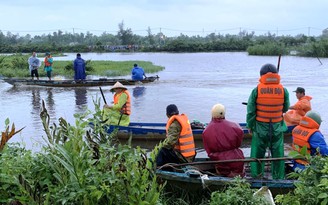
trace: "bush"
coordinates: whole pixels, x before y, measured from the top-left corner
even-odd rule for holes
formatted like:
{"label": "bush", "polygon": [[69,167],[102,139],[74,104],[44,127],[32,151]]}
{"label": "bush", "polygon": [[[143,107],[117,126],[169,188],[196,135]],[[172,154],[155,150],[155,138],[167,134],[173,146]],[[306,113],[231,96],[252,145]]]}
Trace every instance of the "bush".
{"label": "bush", "polygon": [[254,190],[250,189],[250,184],[240,178],[236,178],[236,182],[228,186],[228,188],[224,191],[218,191],[214,192],[211,194],[211,198],[210,205],[227,205],[225,204],[234,205],[242,205],[242,204],[246,205],[251,204],[258,205],[262,205],[269,204],[263,198],[259,197],[255,197],[253,196]]}

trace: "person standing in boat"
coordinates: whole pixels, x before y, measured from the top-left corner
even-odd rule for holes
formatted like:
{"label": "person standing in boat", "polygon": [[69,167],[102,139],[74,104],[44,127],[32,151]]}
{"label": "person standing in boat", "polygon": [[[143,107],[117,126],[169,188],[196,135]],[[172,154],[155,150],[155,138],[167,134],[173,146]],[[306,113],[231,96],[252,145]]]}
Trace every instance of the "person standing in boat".
{"label": "person standing in boat", "polygon": [[45,54],[46,56],[44,60],[44,65],[45,63],[44,70],[46,71],[48,79],[51,80],[52,67],[53,63],[53,59],[50,53],[48,52]]}
{"label": "person standing in boat", "polygon": [[[325,143],[325,138],[319,130],[322,121],[320,114],[314,111],[308,111],[305,116],[302,117],[299,124],[293,129],[292,134],[293,138],[293,142],[292,146],[294,150],[300,152],[300,149],[305,146],[307,147],[307,152],[312,156],[319,154],[323,156],[328,156],[328,147],[326,141]],[[299,169],[303,170],[309,163],[305,160],[298,159],[293,161],[293,170]]]}
{"label": "person standing in boat", "polygon": [[113,125],[128,126],[130,122],[131,106],[131,99],[130,94],[126,87],[119,82],[116,82],[112,88],[110,90],[111,92],[115,92],[114,96],[114,100],[112,104],[108,105],[107,103],[103,107],[104,113],[103,117],[105,121],[107,119],[106,124]]}
{"label": "person standing in boat", "polygon": [[179,115],[178,107],[174,104],[169,104],[166,109],[166,113],[168,120],[166,126],[166,138],[163,142],[163,145],[158,154],[156,158],[156,162],[157,166],[161,166],[167,163],[179,163],[192,162],[194,159],[196,154],[193,134],[188,117],[184,114]]}
{"label": "person standing in boat", "polygon": [[34,80],[34,76],[39,80],[38,68],[41,66],[41,62],[37,57],[37,56],[36,52],[33,52],[31,58],[30,56],[28,60],[29,68],[32,80]]}
{"label": "person standing in boat", "polygon": [[[215,104],[212,109],[212,118],[210,123],[206,127],[202,134],[203,144],[208,156],[212,160],[222,160],[241,159],[245,159],[242,151],[240,148],[244,135],[243,131],[239,124],[225,119],[225,115],[226,111],[224,106],[221,104]],[[233,162],[231,163],[219,163],[215,165],[216,171],[218,175],[229,177],[241,176],[242,178],[245,174],[244,169],[244,162]]]}
{"label": "person standing in boat", "polygon": [[73,63],[74,73],[75,73],[74,78],[75,81],[80,80],[84,80],[86,79],[86,75],[85,64],[86,66],[85,60],[81,58],[81,54],[79,53],[77,53],[76,58]]}
{"label": "person standing in boat", "polygon": [[[288,90],[280,84],[280,77],[275,66],[271,64],[266,64],[261,67],[259,83],[257,87],[253,89],[249,97],[247,105],[247,115],[246,117],[247,127],[252,134],[251,151],[250,158],[264,158],[266,150],[269,146],[269,153],[272,157],[277,158],[284,156],[284,132],[287,131],[287,127],[283,119],[283,115],[288,109],[290,105]],[[284,161],[281,160],[272,162],[272,179],[284,179],[285,173],[285,168]],[[264,169],[264,163],[254,162],[250,162],[251,176],[255,178],[263,177]]]}
{"label": "person standing in boat", "polygon": [[289,126],[298,125],[302,117],[305,116],[306,113],[311,110],[311,102],[312,97],[310,96],[305,95],[305,89],[301,87],[296,87],[298,88],[294,91],[298,100],[294,105],[289,107],[289,111],[284,115],[284,119],[288,127]]}
{"label": "person standing in boat", "polygon": [[132,80],[139,81],[143,80],[144,79],[143,77],[147,78],[146,77],[143,67],[142,69],[142,67],[138,67],[138,65],[136,64],[134,64],[134,68],[132,70]]}

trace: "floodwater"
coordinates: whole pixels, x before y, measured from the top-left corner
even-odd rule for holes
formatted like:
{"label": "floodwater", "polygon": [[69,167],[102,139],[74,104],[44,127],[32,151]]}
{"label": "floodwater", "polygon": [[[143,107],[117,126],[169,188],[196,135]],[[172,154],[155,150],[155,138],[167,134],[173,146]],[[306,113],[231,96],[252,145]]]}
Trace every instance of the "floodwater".
{"label": "floodwater", "polygon": [[[127,86],[132,96],[132,107],[131,122],[166,122],[165,108],[169,104],[173,103],[177,105],[181,113],[187,114],[191,120],[199,120],[203,122],[209,122],[211,115],[211,109],[214,104],[219,103],[226,105],[226,118],[236,122],[245,122],[246,108],[241,102],[247,102],[250,92],[258,83],[260,67],[267,62],[277,65],[278,57],[249,56],[244,52],[224,52],[222,53],[105,53],[101,54],[93,53],[82,53],[82,57],[86,60],[111,60],[116,61],[137,60],[150,61],[157,65],[165,66],[165,70],[153,74],[159,75],[160,79],[153,83],[135,86]],[[16,128],[26,127],[21,133],[12,138],[10,142],[22,142],[30,149],[37,149],[44,144],[42,136],[45,136],[39,115],[42,100],[44,100],[51,118],[51,123],[58,123],[58,118],[63,117],[70,123],[74,125],[74,119],[73,114],[85,112],[87,109],[94,110],[93,99],[101,97],[98,87],[90,88],[57,88],[35,87],[14,87],[0,80],[0,121],[3,125],[0,131],[4,131],[4,122],[6,118],[10,119],[11,123],[15,123]],[[321,131],[328,138],[328,113],[325,105],[328,99],[328,59],[307,58],[290,56],[282,56],[280,66],[281,83],[289,90],[291,105],[297,101],[294,91],[299,85],[306,89],[306,94],[313,97],[312,108],[321,114],[323,120]],[[64,60],[74,60],[76,53],[70,53],[63,57],[54,58],[55,61]],[[102,87],[108,102],[112,101],[112,95],[109,91],[109,87]],[[56,67],[54,65],[54,74]]]}

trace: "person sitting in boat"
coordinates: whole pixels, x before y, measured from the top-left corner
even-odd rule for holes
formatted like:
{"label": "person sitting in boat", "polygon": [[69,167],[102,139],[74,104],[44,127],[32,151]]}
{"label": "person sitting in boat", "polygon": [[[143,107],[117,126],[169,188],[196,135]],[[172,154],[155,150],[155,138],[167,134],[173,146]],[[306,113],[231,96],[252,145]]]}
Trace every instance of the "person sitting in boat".
{"label": "person sitting in boat", "polygon": [[85,66],[86,64],[84,59],[80,57],[82,56],[81,55],[79,52],[76,56],[76,58],[73,63],[74,73],[75,74],[74,77],[75,82],[77,80],[85,80],[86,78],[86,73]]}
{"label": "person sitting in boat", "polygon": [[142,67],[138,67],[137,63],[136,65],[135,63],[134,66],[132,70],[132,80],[139,81],[140,81],[144,79],[143,77],[147,78],[146,77],[143,67],[142,69]]}
{"label": "person sitting in boat", "polygon": [[[319,154],[323,156],[328,156],[328,147],[326,141],[325,143],[325,138],[319,130],[322,121],[320,114],[315,111],[308,111],[305,116],[302,117],[299,124],[292,130],[293,143],[292,145],[293,149],[299,152],[302,147],[307,146],[307,152],[312,156]],[[300,169],[304,169],[308,163],[308,162],[304,160],[299,159],[293,161],[293,170]]]}
{"label": "person sitting in boat", "polygon": [[131,98],[129,92],[126,87],[119,82],[116,82],[110,90],[111,92],[115,92],[114,96],[114,100],[112,104],[110,105],[106,104],[103,106],[104,114],[103,116],[104,120],[107,120],[106,123],[107,124],[113,125],[128,126],[130,122],[131,106]]}
{"label": "person sitting in boat", "polygon": [[167,163],[183,163],[192,162],[194,159],[196,154],[195,147],[194,139],[192,131],[188,117],[184,114],[179,115],[178,107],[174,104],[169,104],[166,109],[166,113],[168,120],[166,126],[166,138],[163,142],[163,145],[158,154],[156,158],[156,162],[157,166],[161,166]]}
{"label": "person sitting in boat", "polygon": [[301,87],[296,87],[298,88],[294,91],[298,100],[294,105],[289,107],[289,111],[284,115],[284,119],[288,127],[289,126],[298,125],[301,119],[307,112],[311,110],[311,104],[310,102],[312,98],[313,97],[305,95],[305,89]]}
{"label": "person sitting in boat", "polygon": [[[202,134],[204,149],[206,150],[208,157],[212,160],[222,160],[241,159],[245,159],[243,152],[240,148],[244,135],[243,131],[239,124],[225,119],[225,115],[226,111],[224,106],[221,104],[217,104],[212,107],[212,118],[210,123],[206,127]],[[245,174],[244,169],[244,162],[232,162],[230,163],[219,163],[215,165],[216,171],[218,175],[229,177],[241,176],[242,178]]]}

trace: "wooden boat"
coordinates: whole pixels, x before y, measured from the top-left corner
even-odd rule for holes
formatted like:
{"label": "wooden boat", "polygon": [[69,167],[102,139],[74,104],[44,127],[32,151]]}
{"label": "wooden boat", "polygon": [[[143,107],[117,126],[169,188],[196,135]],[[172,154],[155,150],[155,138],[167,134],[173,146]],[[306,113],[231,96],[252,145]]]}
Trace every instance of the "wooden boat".
{"label": "wooden boat", "polygon": [[113,79],[101,78],[94,80],[82,80],[78,81],[72,80],[34,80],[28,79],[8,78],[4,78],[3,80],[8,83],[15,86],[18,85],[38,86],[55,87],[83,87],[104,86],[109,86],[113,85],[118,81],[124,85],[134,85],[147,83],[154,82],[154,81],[159,79],[159,76],[155,75],[157,76],[152,76],[148,77],[141,81],[135,81],[131,79]]}
{"label": "wooden boat", "polygon": [[[116,128],[118,129],[117,138],[122,142],[127,142],[131,135],[132,139],[131,142],[133,146],[138,145],[142,147],[151,149],[158,143],[166,138],[166,128],[165,130],[166,123],[146,123],[132,122],[127,126],[111,126],[107,128],[107,132],[112,132]],[[202,133],[205,127],[193,127],[192,125],[195,144],[197,148],[203,148]],[[244,134],[243,147],[248,147],[251,142],[251,135],[246,127],[246,123],[239,123],[243,130]],[[291,131],[293,127],[291,126],[285,134],[285,143],[291,143],[292,140],[291,135]]]}
{"label": "wooden boat", "polygon": [[[160,182],[167,182],[168,189],[172,191],[183,190],[193,193],[198,193],[204,191],[211,192],[219,190],[223,190],[230,184],[235,183],[234,178],[231,178],[217,175],[215,171],[214,165],[219,162],[222,163],[238,161],[244,161],[246,174],[244,178],[246,182],[250,183],[250,187],[254,189],[258,189],[264,186],[268,187],[274,196],[278,194],[285,194],[291,191],[295,188],[294,183],[298,181],[294,179],[289,179],[277,180],[272,178],[269,163],[265,168],[265,177],[262,179],[255,179],[250,177],[250,171],[248,163],[253,161],[267,161],[265,162],[280,160],[284,160],[286,165],[286,173],[291,173],[290,163],[291,165],[290,158],[285,157],[283,158],[274,158],[252,159],[250,158],[242,160],[233,160],[211,161],[207,158],[196,158],[195,162],[183,164],[175,167],[177,169],[172,169],[172,165],[168,166],[165,165],[156,170],[156,174]],[[172,170],[163,170],[168,167]]]}

